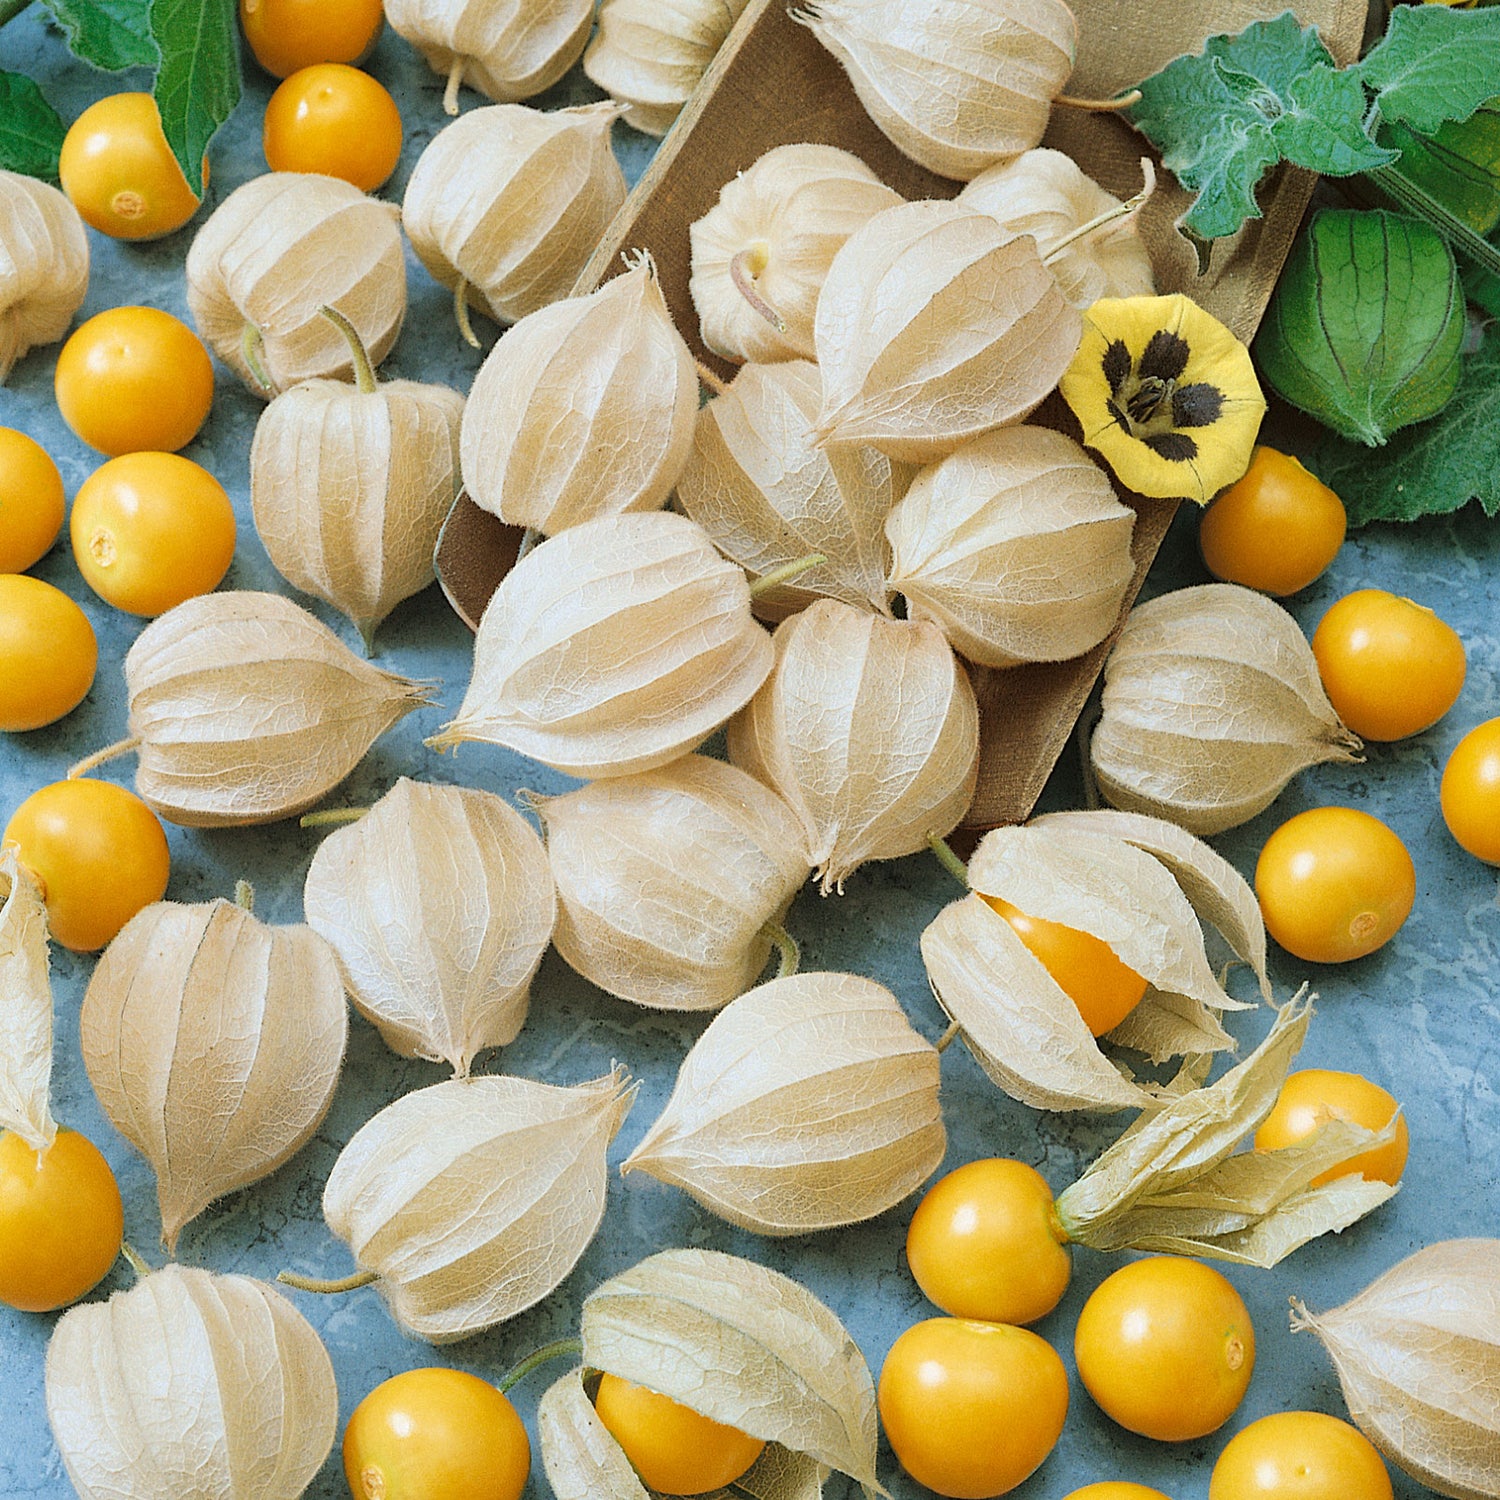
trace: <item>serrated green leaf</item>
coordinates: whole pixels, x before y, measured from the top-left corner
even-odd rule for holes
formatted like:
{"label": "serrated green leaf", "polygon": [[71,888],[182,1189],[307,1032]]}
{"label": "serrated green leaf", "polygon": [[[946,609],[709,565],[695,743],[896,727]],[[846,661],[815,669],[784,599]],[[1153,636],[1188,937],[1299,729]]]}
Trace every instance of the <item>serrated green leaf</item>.
{"label": "serrated green leaf", "polygon": [[135,66],[154,67],[159,59],[149,24],[149,0],[45,0],[46,6],[63,30],[70,50],[78,57],[105,71],[118,71]]}
{"label": "serrated green leaf", "polygon": [[241,89],[234,0],[151,0],[149,16],[152,35],[162,59],[153,90],[161,116],[164,133],[194,192],[201,195],[203,188],[202,161],[211,139],[238,103]]}
{"label": "serrated green leaf", "polygon": [[57,182],[60,149],[66,130],[60,117],[47,101],[34,81],[24,75],[0,71],[0,168],[52,182]]}
{"label": "serrated green leaf", "polygon": [[1500,8],[1459,12],[1444,5],[1396,6],[1386,34],[1357,67],[1363,85],[1375,93],[1381,118],[1404,123],[1420,133],[1434,133],[1445,121],[1463,121],[1496,93],[1500,72]]}
{"label": "serrated green leaf", "polygon": [[1289,108],[1272,125],[1273,137],[1283,157],[1294,164],[1331,176],[1347,176],[1384,166],[1395,160],[1400,152],[1377,145],[1365,131],[1365,93],[1357,76],[1320,63],[1294,79],[1288,89]]}

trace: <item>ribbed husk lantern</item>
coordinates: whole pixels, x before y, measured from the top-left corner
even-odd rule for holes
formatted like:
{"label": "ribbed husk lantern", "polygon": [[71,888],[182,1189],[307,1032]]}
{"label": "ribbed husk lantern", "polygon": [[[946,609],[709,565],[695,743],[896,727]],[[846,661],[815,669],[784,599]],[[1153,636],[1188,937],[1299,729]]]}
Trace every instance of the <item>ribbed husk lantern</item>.
{"label": "ribbed husk lantern", "polygon": [[60,340],[87,292],[90,262],[86,231],[77,210],[60,190],[23,174],[0,170],[0,385],[6,380],[14,363],[33,347]]}

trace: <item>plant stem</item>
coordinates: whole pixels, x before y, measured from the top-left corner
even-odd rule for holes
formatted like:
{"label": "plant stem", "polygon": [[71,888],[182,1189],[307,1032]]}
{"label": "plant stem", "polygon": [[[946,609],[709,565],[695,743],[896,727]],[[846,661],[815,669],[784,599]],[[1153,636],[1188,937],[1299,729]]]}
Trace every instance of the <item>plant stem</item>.
{"label": "plant stem", "polygon": [[443,97],[443,106],[445,113],[451,116],[457,116],[459,112],[458,98],[467,59],[461,55],[455,55],[447,79]]}
{"label": "plant stem", "polygon": [[937,859],[950,874],[968,889],[969,883],[967,866],[954,851],[945,839],[935,833],[929,833],[927,840],[928,845]]}
{"label": "plant stem", "polygon": [[1106,210],[1070,233],[1052,247],[1043,258],[1044,264],[1049,265],[1070,246],[1098,229],[1118,220],[1128,217],[1142,208],[1155,189],[1155,169],[1149,158],[1142,158],[1142,164],[1144,181],[1142,189],[1125,202]]}
{"label": "plant stem", "polygon": [[812,569],[825,564],[828,560],[825,554],[813,553],[773,569],[750,584],[750,596],[753,600]]}
{"label": "plant stem", "polygon": [[1090,112],[1112,112],[1129,108],[1140,102],[1143,96],[1141,90],[1136,88],[1114,98],[1105,100],[1083,98],[1069,95],[1058,95],[1053,99],[1054,104]]}
{"label": "plant stem", "polygon": [[138,748],[140,742],[137,737],[130,737],[103,748],[79,761],[69,768],[66,774],[67,779],[79,779],[109,760]]}
{"label": "plant stem", "polygon": [[716,396],[723,396],[728,392],[729,386],[711,369],[702,362],[694,360],[699,381]]}
{"label": "plant stem", "polygon": [[336,327],[350,348],[357,388],[361,394],[375,394],[377,387],[376,377],[362,338],[350,320],[338,310],[328,305],[321,305],[318,312]]}
{"label": "plant stem", "polygon": [[127,1263],[138,1278],[143,1278],[151,1274],[153,1269],[137,1251],[126,1241],[122,1241],[120,1248],[120,1255]]}
{"label": "plant stem", "polygon": [[454,304],[455,318],[461,335],[466,343],[475,350],[481,348],[481,344],[472,327],[467,296],[470,283],[467,278],[460,276],[454,288]]}
{"label": "plant stem", "polygon": [[516,563],[518,564],[541,543],[546,539],[543,533],[536,527],[526,527],[517,551]]}
{"label": "plant stem", "polygon": [[348,808],[328,809],[303,815],[299,820],[299,826],[303,828],[316,828],[353,823],[365,816],[370,810],[369,808],[349,807]]}
{"label": "plant stem", "polygon": [[1465,256],[1491,275],[1500,277],[1500,251],[1453,214],[1441,203],[1393,165],[1371,169],[1363,175],[1408,212],[1426,220],[1455,251]]}
{"label": "plant stem", "polygon": [[779,958],[776,979],[784,979],[796,974],[800,963],[800,950],[796,941],[787,930],[775,921],[765,923],[761,930],[761,934],[771,939],[779,951]]}
{"label": "plant stem", "polygon": [[234,891],[234,904],[249,914],[253,914],[255,892],[251,883],[243,879],[238,879]]}
{"label": "plant stem", "polygon": [[275,389],[262,359],[264,341],[261,330],[247,321],[242,330],[240,342],[242,357],[251,374],[265,392],[275,395]]}
{"label": "plant stem", "polygon": [[33,0],[0,0],[0,26],[7,24],[30,6]]}
{"label": "plant stem", "polygon": [[755,278],[759,273],[750,269],[751,261],[758,257],[764,270],[765,252],[763,246],[757,245],[742,250],[730,261],[730,275],[732,283],[751,308],[780,334],[785,335],[787,331],[786,323],[779,313],[760,296],[755,286]]}
{"label": "plant stem", "polygon": [[946,1050],[961,1033],[962,1028],[959,1022],[953,1021],[934,1045],[936,1051],[940,1054]]}
{"label": "plant stem", "polygon": [[340,1294],[357,1290],[373,1283],[379,1278],[376,1272],[362,1271],[341,1279],[327,1280],[302,1276],[291,1271],[283,1271],[277,1274],[277,1281],[303,1291],[325,1295]]}
{"label": "plant stem", "polygon": [[581,1355],[582,1351],[581,1339],[575,1338],[565,1338],[542,1346],[526,1357],[504,1375],[497,1385],[502,1394],[507,1393],[523,1378],[540,1365],[553,1359]]}

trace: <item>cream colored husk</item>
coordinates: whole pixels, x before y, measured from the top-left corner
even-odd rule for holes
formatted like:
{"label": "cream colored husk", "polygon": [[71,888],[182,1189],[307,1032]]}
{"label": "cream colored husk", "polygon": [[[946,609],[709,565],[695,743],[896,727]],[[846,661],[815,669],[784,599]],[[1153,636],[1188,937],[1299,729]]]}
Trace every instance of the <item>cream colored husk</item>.
{"label": "cream colored husk", "polygon": [[7,844],[0,852],[0,1129],[12,1131],[36,1151],[45,1151],[55,1139],[57,1127],[50,1110],[50,1084],[53,1056],[53,1000],[50,982],[46,914],[41,891],[29,872],[19,864],[17,847]]}
{"label": "cream colored husk", "polygon": [[87,293],[90,261],[86,231],[81,218],[67,197],[54,187],[18,173],[0,170],[0,384],[4,383],[16,361],[34,347],[59,341]]}

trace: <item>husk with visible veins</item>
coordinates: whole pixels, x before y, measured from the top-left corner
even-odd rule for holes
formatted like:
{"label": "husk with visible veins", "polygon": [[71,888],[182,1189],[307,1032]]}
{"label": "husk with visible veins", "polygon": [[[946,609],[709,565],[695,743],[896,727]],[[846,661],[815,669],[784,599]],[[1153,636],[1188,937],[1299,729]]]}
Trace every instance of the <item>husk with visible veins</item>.
{"label": "husk with visible veins", "polygon": [[674,327],[649,258],[641,257],[633,267],[590,295],[568,299],[526,317],[497,343],[474,380],[462,430],[461,455],[465,485],[474,503],[512,524],[554,534],[576,524],[628,512],[660,509],[688,459],[699,402],[698,378],[690,351]]}
{"label": "husk with visible veins", "polygon": [[979,436],[918,475],[884,524],[893,557],[887,585],[908,598],[911,618],[934,619],[958,651],[983,666],[1004,667],[1031,661],[1063,661],[1092,649],[1113,630],[1135,569],[1130,549],[1135,514],[1119,502],[1106,475],[1072,439],[1047,429],[1022,425]]}
{"label": "husk with visible veins", "polygon": [[497,795],[464,787],[419,784],[403,777],[359,822],[328,835],[312,859],[304,891],[305,920],[330,945],[353,1003],[397,1054],[447,1062],[463,1078],[478,1052],[514,1041],[527,1015],[531,983],[552,935],[557,906],[546,851],[531,825]]}
{"label": "husk with visible veins", "polygon": [[814,358],[814,317],[819,293],[835,255],[851,234],[877,213],[904,201],[856,156],[832,146],[799,142],[773,148],[724,186],[715,207],[691,225],[691,294],[706,347],[733,362]]}
{"label": "husk with visible veins", "polygon": [[774,654],[770,637],[752,616],[744,571],[721,557],[698,525],[675,514],[649,513],[609,517],[574,526],[535,548],[504,578],[481,618],[476,640],[473,674],[460,711],[432,743],[442,749],[471,739],[507,746],[568,774],[593,780],[654,769],[693,749],[751,698],[770,672]]}
{"label": "husk with visible veins", "polygon": [[50,1110],[50,1084],[53,1055],[53,1001],[50,982],[46,911],[39,887],[28,871],[20,865],[16,846],[0,848],[0,1023],[0,1129],[11,1130],[38,1153],[49,1149],[58,1129]]}
{"label": "husk with visible veins", "polygon": [[[344,180],[310,173],[272,172],[253,178],[228,195],[199,230],[186,256],[187,302],[199,333],[255,396],[266,399],[310,377],[351,378],[354,369],[349,345],[318,308],[331,305],[353,324],[373,364],[378,364],[394,344],[406,312],[405,268],[396,205],[369,197]],[[264,386],[246,357],[246,344],[255,349],[271,387]]]}
{"label": "husk with visible veins", "polygon": [[951,832],[968,810],[977,777],[978,709],[968,677],[935,625],[888,620],[827,598],[779,626],[775,635],[775,669],[746,709],[729,724],[729,759],[780,794],[803,822],[810,854],[826,894],[867,860],[895,858],[925,848],[930,835]]}
{"label": "husk with visible veins", "polygon": [[69,1480],[82,1500],[295,1500],[305,1492],[332,1449],[339,1413],[333,1365],[317,1333],[285,1297],[261,1281],[168,1264],[103,1302],[73,1307],[59,1320],[47,1349],[45,1384],[48,1419]]}
{"label": "husk with visible veins", "polygon": [[1268,806],[1297,772],[1323,762],[1351,763],[1360,759],[1361,742],[1339,719],[1322,687],[1313,653],[1295,620],[1284,608],[1259,593],[1231,584],[1208,584],[1161,596],[1133,610],[1106,664],[1101,715],[1091,740],[1091,763],[1102,794],[1116,808],[1165,818],[1198,835],[1213,835],[1244,822]]}
{"label": "husk with visible veins", "polygon": [[711,1418],[851,1476],[870,1494],[882,1493],[876,1472],[877,1427],[874,1385],[862,1352],[837,1317],[798,1282],[748,1260],[708,1250],[677,1249],[655,1254],[597,1288],[584,1302],[581,1325],[584,1365],[651,1388]]}
{"label": "husk with visible veins", "polygon": [[1386,1457],[1427,1488],[1456,1500],[1493,1500],[1500,1495],[1500,1240],[1473,1238],[1432,1243],[1403,1260],[1342,1306],[1318,1316],[1293,1299],[1292,1331],[1312,1330],[1333,1360],[1353,1422]]}
{"label": "husk with visible veins", "polygon": [[140,634],[124,660],[130,734],[140,741],[135,790],[157,813],[174,823],[204,827],[252,824],[294,816],[312,806],[352,771],[379,735],[427,701],[426,690],[408,679],[380,671],[357,657],[312,615],[281,595],[228,590],[195,597],[160,616]]}
{"label": "husk with visible veins", "polygon": [[939,1101],[939,1054],[911,1026],[894,996],[880,984],[845,973],[801,973],[761,985],[736,999],[714,1020],[685,1057],[665,1110],[623,1164],[622,1173],[638,1170],[681,1187],[707,1209],[741,1228],[775,1237],[859,1223],[897,1204],[928,1179],[942,1160],[947,1141]]}
{"label": "husk with visible veins", "polygon": [[811,871],[800,823],[780,797],[740,770],[708,757],[691,754],[655,770],[593,783],[561,796],[534,801],[547,831],[547,851],[560,902],[554,942],[561,956],[579,973],[609,993],[654,1009],[715,1010],[746,990],[763,970],[774,945],[766,924],[779,922]]}
{"label": "husk with visible veins", "polygon": [[21,173],[0,170],[0,386],[5,382],[14,364],[32,348],[60,340],[87,293],[90,261],[87,235],[81,218],[69,199],[58,189]]}
{"label": "husk with visible veins", "polygon": [[439,132],[424,149],[411,174],[403,200],[403,226],[422,265],[442,285],[455,291],[462,280],[469,303],[500,323],[511,323],[567,295],[626,195],[625,180],[610,145],[610,127],[621,111],[609,103],[546,112],[511,103],[472,110]]}
{"label": "husk with visible veins", "polygon": [[814,433],[820,443],[866,443],[902,461],[929,463],[985,432],[1023,418],[1055,387],[1081,343],[1083,324],[1028,236],[1012,237],[988,216],[949,201],[902,204],[878,214],[852,235],[835,257],[819,296],[815,324],[816,357],[823,374],[824,404]]}
{"label": "husk with visible veins", "polygon": [[703,527],[718,548],[753,575],[763,575],[801,558],[820,553],[828,561],[757,597],[754,608],[764,618],[781,619],[826,595],[889,616],[885,520],[912,480],[913,471],[867,446],[815,447],[810,436],[823,396],[817,366],[802,360],[770,365],[746,364],[726,392],[702,407],[677,493],[684,511]]}
{"label": "husk with visible veins", "polygon": [[332,1231],[349,1244],[361,1269],[377,1273],[379,1289],[402,1329],[436,1344],[457,1340],[518,1314],[548,1295],[571,1271],[601,1223],[606,1197],[605,1153],[633,1103],[635,1090],[618,1067],[611,1075],[570,1088],[497,1075],[456,1079],[409,1093],[385,1108],[355,1134],[336,1162],[323,1194],[324,1215]]}
{"label": "husk with visible veins", "polygon": [[157,1176],[163,1240],[173,1252],[181,1229],[213,1201],[276,1170],[310,1139],[328,1110],[340,1074],[347,1033],[347,1007],[334,956],[324,940],[306,926],[268,927],[236,904],[221,900],[201,904],[155,903],[133,917],[104,951],[87,988],[80,1017],[80,1045],[85,1066],[105,1116],[148,1159]]}

